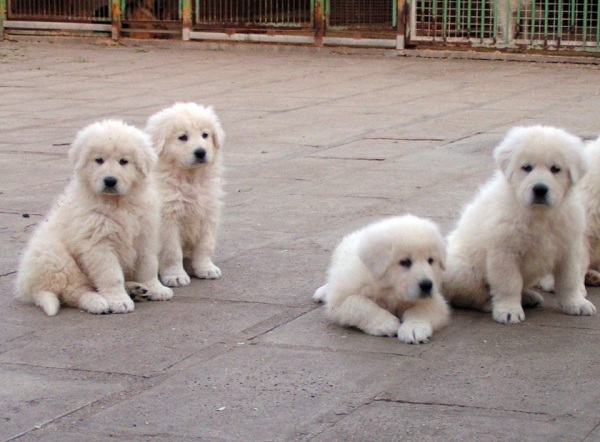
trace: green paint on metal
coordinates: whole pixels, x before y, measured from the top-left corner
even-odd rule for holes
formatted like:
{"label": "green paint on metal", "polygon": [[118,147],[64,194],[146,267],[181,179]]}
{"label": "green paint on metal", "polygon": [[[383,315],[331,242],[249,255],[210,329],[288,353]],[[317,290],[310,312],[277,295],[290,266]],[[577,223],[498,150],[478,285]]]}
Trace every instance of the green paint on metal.
{"label": "green paint on metal", "polygon": [[583,42],[586,43],[588,39],[588,30],[587,32],[588,24],[588,1],[584,0],[583,17],[583,28],[582,32],[583,36]]}
{"label": "green paint on metal", "polygon": [[447,1],[449,0],[443,0],[442,22],[442,39],[445,41],[447,37],[447,24],[448,26],[447,19],[448,4]]}
{"label": "green paint on metal", "polygon": [[392,2],[392,26],[393,28],[397,28],[397,0],[391,0]]}
{"label": "green paint on metal", "polygon": [[7,11],[6,4],[6,0],[0,0],[0,40],[4,40],[4,20],[6,20]]}
{"label": "green paint on metal", "polygon": [[544,39],[548,40],[548,33],[549,13],[549,0],[545,0],[544,9]]}
{"label": "green paint on metal", "polygon": [[[558,20],[557,31],[557,38],[559,42],[559,44],[562,38],[562,32],[563,20],[561,19]],[[562,0],[559,0],[558,3],[558,11],[562,11],[563,9],[563,4]]]}

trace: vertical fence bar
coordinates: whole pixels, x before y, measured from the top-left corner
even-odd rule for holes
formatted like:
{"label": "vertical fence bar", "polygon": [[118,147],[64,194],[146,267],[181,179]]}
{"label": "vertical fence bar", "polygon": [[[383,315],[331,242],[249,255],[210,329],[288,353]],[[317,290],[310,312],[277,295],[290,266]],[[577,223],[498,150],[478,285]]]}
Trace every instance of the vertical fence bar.
{"label": "vertical fence bar", "polygon": [[448,2],[447,0],[443,0],[442,24],[442,39],[445,45],[447,38],[447,30],[448,22],[447,24],[448,16]]}
{"label": "vertical fence bar", "polygon": [[111,33],[112,39],[116,41],[120,38],[121,30],[121,21],[122,15],[121,0],[111,0],[111,14],[112,26]]}
{"label": "vertical fence bar", "polygon": [[596,23],[596,49],[600,48],[600,0],[598,0],[597,3]]}
{"label": "vertical fence bar", "polygon": [[557,37],[556,35],[558,47],[559,46],[560,47],[562,40],[562,36],[563,16],[562,12],[563,10],[563,0],[558,0],[558,4],[557,23]]}
{"label": "vertical fence bar", "polygon": [[319,47],[323,47],[323,41],[325,29],[326,11],[328,4],[329,0],[313,0],[314,4],[315,36],[315,45]]}
{"label": "vertical fence bar", "polygon": [[587,31],[588,25],[588,1],[584,0],[583,18],[583,22],[582,39],[584,43],[586,43],[588,39],[588,29]]}
{"label": "vertical fence bar", "polygon": [[4,40],[4,20],[6,20],[7,11],[6,4],[6,0],[0,0],[0,41]]}
{"label": "vertical fence bar", "polygon": [[192,0],[184,0],[180,3],[181,5],[182,29],[182,41],[190,41],[190,35],[192,23],[192,6],[191,4]]}
{"label": "vertical fence bar", "polygon": [[406,40],[407,33],[406,33],[408,17],[408,4],[406,0],[394,0],[394,4],[396,5],[396,20],[397,32],[396,49],[401,50],[405,48]]}

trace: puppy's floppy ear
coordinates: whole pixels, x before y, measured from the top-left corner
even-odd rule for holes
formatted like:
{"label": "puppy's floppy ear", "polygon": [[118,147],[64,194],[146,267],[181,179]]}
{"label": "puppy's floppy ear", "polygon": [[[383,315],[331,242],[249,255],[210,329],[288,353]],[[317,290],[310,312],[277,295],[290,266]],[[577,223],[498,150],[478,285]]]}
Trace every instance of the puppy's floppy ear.
{"label": "puppy's floppy ear", "polygon": [[157,155],[152,146],[152,142],[150,136],[140,131],[139,133],[141,138],[140,141],[140,150],[137,154],[136,163],[136,167],[140,172],[143,176],[147,176],[151,171],[154,167],[158,159]]}
{"label": "puppy's floppy ear", "polygon": [[498,168],[505,176],[509,180],[512,178],[512,160],[515,149],[521,141],[522,139],[525,128],[523,127],[515,127],[510,130],[500,144],[496,148],[494,152],[494,159]]}
{"label": "puppy's floppy ear", "polygon": [[383,236],[372,234],[367,234],[362,237],[358,246],[358,256],[364,264],[378,278],[382,278],[390,265],[393,255],[393,247],[390,241]]}
{"label": "puppy's floppy ear", "polygon": [[212,119],[214,132],[214,143],[216,148],[219,149],[223,146],[225,139],[225,134],[221,126],[220,121],[214,110],[212,106],[206,107],[206,109]]}
{"label": "puppy's floppy ear", "polygon": [[568,168],[570,178],[573,184],[577,183],[588,171],[590,161],[588,151],[585,147],[583,142],[580,138],[573,136],[573,148],[570,155]]}
{"label": "puppy's floppy ear", "polygon": [[86,160],[86,148],[90,134],[91,132],[95,131],[98,126],[99,128],[99,123],[93,123],[80,130],[77,134],[74,140],[68,153],[69,158],[75,170],[80,170],[83,166]]}
{"label": "puppy's floppy ear", "polygon": [[166,143],[167,138],[172,128],[173,112],[173,107],[164,109],[150,116],[145,127],[145,132],[151,136],[152,145],[156,153],[160,155]]}

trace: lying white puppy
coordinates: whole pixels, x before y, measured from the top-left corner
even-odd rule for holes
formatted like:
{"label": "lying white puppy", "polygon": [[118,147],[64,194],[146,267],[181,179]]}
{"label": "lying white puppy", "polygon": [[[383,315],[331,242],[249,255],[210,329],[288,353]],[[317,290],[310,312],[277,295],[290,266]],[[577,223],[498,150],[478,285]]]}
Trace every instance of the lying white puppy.
{"label": "lying white puppy", "polygon": [[32,302],[42,308],[47,315],[52,316],[58,312],[61,303],[95,313],[125,313],[134,310],[134,304],[126,290],[125,279],[132,279],[146,285],[145,290],[134,282],[129,287],[145,298],[153,300],[166,300],[172,297],[172,290],[162,285],[158,279],[158,252],[159,206],[151,175],[156,158],[148,136],[139,130],[118,120],[107,120],[88,126],[78,133],[69,154],[76,170],[72,180],[44,222],[40,224],[31,239],[21,261],[17,281],[18,296],[25,301]]}
{"label": "lying white puppy", "polygon": [[[434,330],[440,329],[449,322],[450,315],[448,306],[439,291],[445,256],[445,244],[437,226],[433,222],[410,215],[386,219],[370,225],[345,237],[334,252],[326,284],[318,289],[313,296],[314,301],[325,301],[328,319],[340,325],[356,327],[369,334],[379,336],[397,336],[403,342],[413,344],[428,342]],[[402,323],[397,315],[402,317]]]}
{"label": "lying white puppy", "polygon": [[543,297],[531,289],[542,276],[549,274],[554,275],[558,299],[564,312],[573,315],[594,315],[597,309],[585,297],[584,277],[587,266],[587,254],[584,240],[585,222],[584,208],[575,185],[586,173],[583,144],[580,139],[560,129],[542,126],[512,128],[494,153],[498,172],[463,213],[456,229],[448,238],[448,258],[443,287],[445,294],[453,305],[493,312],[493,318],[500,323],[519,323],[526,318],[522,307],[541,305]]}

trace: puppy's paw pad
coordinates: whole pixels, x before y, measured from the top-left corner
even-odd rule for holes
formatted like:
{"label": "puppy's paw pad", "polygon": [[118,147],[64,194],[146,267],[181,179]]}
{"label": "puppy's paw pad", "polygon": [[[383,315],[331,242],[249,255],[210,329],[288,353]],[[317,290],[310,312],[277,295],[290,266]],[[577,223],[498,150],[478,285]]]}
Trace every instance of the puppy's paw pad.
{"label": "puppy's paw pad", "polygon": [[507,324],[514,324],[522,322],[525,318],[525,314],[522,307],[520,306],[517,308],[494,308],[493,312],[493,316],[494,320],[500,323]]}
{"label": "puppy's paw pad", "polygon": [[182,287],[186,286],[190,284],[190,277],[185,273],[179,273],[177,274],[169,274],[161,275],[161,280],[164,285],[168,287]]}
{"label": "puppy's paw pad", "polygon": [[591,286],[600,286],[600,272],[597,271],[592,269],[588,269],[588,270],[585,277],[585,284]]}
{"label": "puppy's paw pad", "polygon": [[398,330],[398,339],[403,342],[409,344],[420,344],[427,343],[431,337],[433,332],[432,327],[429,323],[413,322],[404,322]]}
{"label": "puppy's paw pad", "polygon": [[391,337],[396,335],[400,324],[400,320],[396,317],[390,317],[385,320],[376,326],[371,330],[368,331],[369,334],[376,336],[387,336]]}
{"label": "puppy's paw pad", "polygon": [[173,296],[173,290],[167,287],[163,287],[155,290],[151,290],[149,293],[149,299],[153,301],[165,301],[170,300]]}
{"label": "puppy's paw pad", "polygon": [[221,270],[215,264],[210,263],[202,266],[195,270],[195,274],[198,278],[203,279],[219,279],[222,275]]}
{"label": "puppy's paw pad", "polygon": [[572,315],[587,316],[591,316],[595,315],[597,311],[595,306],[587,299],[582,299],[581,301],[561,304],[561,307],[564,313]]}
{"label": "puppy's paw pad", "polygon": [[538,293],[532,290],[527,290],[522,293],[522,306],[528,308],[533,308],[538,307],[542,305],[544,301],[543,296]]}
{"label": "puppy's paw pad", "polygon": [[148,301],[150,298],[149,291],[148,287],[142,284],[135,282],[129,281],[125,283],[125,288],[128,294],[134,302],[141,302]]}

